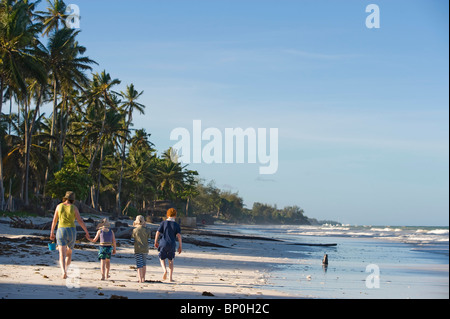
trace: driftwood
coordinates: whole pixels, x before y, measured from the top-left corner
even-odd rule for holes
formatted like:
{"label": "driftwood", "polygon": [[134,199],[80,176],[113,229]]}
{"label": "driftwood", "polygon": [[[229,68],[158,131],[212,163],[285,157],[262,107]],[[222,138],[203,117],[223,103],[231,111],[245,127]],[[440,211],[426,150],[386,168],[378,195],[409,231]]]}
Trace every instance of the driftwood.
{"label": "driftwood", "polygon": [[101,212],[89,206],[82,202],[76,201],[75,204],[79,210],[81,214],[101,214]]}
{"label": "driftwood", "polygon": [[292,243],[288,245],[310,246],[319,246],[328,247],[337,246],[337,244],[335,243],[324,244],[310,243]]}
{"label": "driftwood", "polygon": [[[11,219],[10,224],[11,227],[16,228],[30,229],[43,230],[49,230],[51,229],[52,221],[47,222],[39,224],[35,224],[30,220],[22,219],[18,217],[14,216],[10,217],[9,218]],[[87,229],[90,231],[96,231],[95,227],[86,225]],[[83,219],[85,223],[90,223],[94,221],[90,218],[86,220]],[[77,232],[78,231],[83,231],[83,230],[80,225],[76,225]]]}
{"label": "driftwood", "polygon": [[129,227],[129,226],[128,224],[124,222],[117,221],[115,222],[115,226],[116,228],[123,227]]}
{"label": "driftwood", "polygon": [[51,228],[52,223],[51,221],[49,222],[44,223],[36,225],[35,225],[34,229],[43,230],[50,230]]}
{"label": "driftwood", "polygon": [[25,220],[18,217],[12,216],[8,217],[11,219],[10,226],[14,228],[34,229],[35,229],[35,226],[32,221],[28,220]]}
{"label": "driftwood", "polygon": [[115,234],[115,238],[122,239],[131,239],[131,237],[133,229],[132,227],[124,228],[121,227],[116,230],[114,236]]}
{"label": "driftwood", "polygon": [[282,242],[282,240],[271,238],[258,236],[244,235],[225,234],[209,232],[210,231],[196,231],[190,232],[184,231],[184,233],[194,233],[198,235],[207,236],[221,237],[225,238],[240,239],[254,240],[271,241]]}
{"label": "driftwood", "polygon": [[183,243],[187,243],[192,244],[199,246],[208,247],[227,248],[230,248],[222,245],[209,242],[203,241],[198,240],[190,238],[184,238],[182,239]]}

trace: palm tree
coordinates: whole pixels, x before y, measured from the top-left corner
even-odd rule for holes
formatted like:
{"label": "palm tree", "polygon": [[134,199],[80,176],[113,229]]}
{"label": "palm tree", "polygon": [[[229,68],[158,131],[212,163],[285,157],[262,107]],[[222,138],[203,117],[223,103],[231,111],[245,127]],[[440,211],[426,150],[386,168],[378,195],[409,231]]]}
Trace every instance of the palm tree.
{"label": "palm tree", "polygon": [[[14,47],[22,47],[24,42],[29,43],[20,38],[20,32],[14,27],[16,22],[18,21],[19,10],[13,4],[11,0],[2,0],[0,3],[0,115],[1,117],[4,97],[3,93],[6,85],[10,84],[13,80],[13,78],[18,78],[17,66],[14,62],[15,52],[19,52]],[[0,210],[2,210],[5,205],[4,176],[3,166],[2,145],[0,139]],[[23,79],[16,80],[22,84],[24,84]]]}
{"label": "palm tree", "polygon": [[[25,197],[25,204],[28,205],[28,199],[29,169],[30,162],[31,144],[32,136],[34,128],[36,121],[36,117],[39,112],[43,97],[46,87],[46,83],[40,83],[36,80],[30,85],[29,92],[36,92],[36,104],[32,119],[28,129],[27,125],[27,121],[25,121]],[[26,108],[26,114],[29,113]]]}
{"label": "palm tree", "polygon": [[[33,51],[39,44],[38,35],[43,26],[38,23],[34,23],[30,16],[30,12],[34,7],[22,1],[18,1],[11,5],[9,0],[3,0],[0,5],[0,72],[0,90],[2,93],[5,84],[12,85],[23,92],[27,91],[26,76],[31,74],[38,77],[41,82],[46,81],[45,76],[42,71],[42,66]],[[0,111],[1,109],[3,99],[0,99]]]}
{"label": "palm tree", "polygon": [[82,140],[82,147],[90,153],[90,164],[88,170],[88,175],[93,172],[95,161],[100,150],[100,159],[98,163],[97,184],[97,188],[93,185],[91,191],[91,203],[95,209],[98,205],[98,194],[100,187],[100,179],[104,157],[104,147],[107,142],[111,143],[118,148],[119,140],[128,134],[128,130],[125,125],[125,114],[119,112],[119,106],[121,102],[116,94],[110,91],[112,87],[120,83],[117,79],[112,80],[109,74],[104,71],[100,74],[94,74],[91,84],[86,94],[86,101],[87,105],[84,120],[87,124],[84,129],[84,136]]}
{"label": "palm tree", "polygon": [[121,81],[117,79],[111,79],[111,76],[105,70],[100,74],[97,73],[93,75],[93,78],[86,93],[87,107],[88,108],[87,112],[95,112],[98,114],[103,113],[103,117],[102,124],[100,132],[99,137],[97,141],[88,171],[89,174],[92,171],[95,159],[99,150],[102,137],[104,130],[107,114],[109,107],[116,107],[112,101],[111,94],[111,89],[112,87],[121,83]]}
{"label": "palm tree", "polygon": [[[92,69],[90,64],[96,64],[96,62],[86,57],[79,56],[85,53],[86,48],[78,44],[76,37],[80,31],[76,31],[72,29],[65,28],[60,30],[56,30],[49,39],[47,47],[43,49],[49,70],[53,88],[53,107],[51,131],[51,136],[55,137],[55,132],[58,104],[58,94],[63,94],[63,102],[65,98],[73,88],[74,86],[81,88],[89,83],[89,81],[84,72]],[[49,160],[53,147],[53,138],[49,146]],[[44,183],[45,185],[50,171],[47,169],[46,175]],[[59,149],[62,149],[62,140],[60,139]],[[62,158],[59,158],[58,162],[61,167]]]}
{"label": "palm tree", "polygon": [[180,197],[185,200],[186,200],[186,204],[185,208],[186,212],[186,216],[188,216],[189,211],[190,199],[198,195],[197,186],[198,182],[195,176],[198,176],[198,172],[193,170],[188,170],[184,172],[184,185],[183,189],[180,194]]}
{"label": "palm tree", "polygon": [[58,31],[60,24],[64,27],[64,23],[68,16],[66,12],[67,7],[63,0],[54,0],[53,3],[49,0],[47,0],[48,6],[46,11],[42,11],[36,12],[40,15],[39,18],[45,27],[43,33],[44,36],[48,36],[51,31]]}
{"label": "palm tree", "polygon": [[99,195],[100,187],[100,183],[102,171],[104,156],[104,148],[107,143],[112,145],[113,147],[117,145],[121,136],[123,135],[127,135],[128,131],[124,128],[123,121],[123,116],[118,112],[114,109],[109,109],[107,113],[106,118],[105,124],[103,128],[103,133],[101,136],[101,142],[100,157],[98,173],[97,186],[97,193],[95,199],[95,208],[99,207],[98,206]]}
{"label": "palm tree", "polygon": [[[73,122],[77,119],[75,111],[79,109],[79,105],[81,100],[80,91],[73,89],[66,92],[65,90],[63,93],[64,96],[61,108],[59,119],[60,126],[59,129],[60,134],[59,138],[58,149],[58,169],[61,169],[63,163],[64,155],[64,149],[67,144],[71,144],[71,148],[75,145],[69,140],[66,138],[74,133],[71,126],[71,122]],[[77,143],[77,148],[79,145]]]}
{"label": "palm tree", "polygon": [[157,187],[163,199],[168,199],[172,200],[176,198],[176,194],[182,191],[184,183],[184,178],[185,176],[183,171],[184,167],[182,167],[180,163],[176,163],[170,159],[171,153],[171,148],[163,153],[163,158],[158,161],[157,170]]}
{"label": "palm tree", "polygon": [[[29,170],[28,174],[35,178],[35,184],[39,184],[39,180],[43,177],[43,172],[47,164],[46,154],[45,149],[42,145],[44,140],[49,137],[45,134],[41,134],[42,120],[45,118],[43,114],[36,116],[36,110],[27,111],[23,109],[23,113],[19,120],[18,114],[12,114],[8,119],[11,125],[12,133],[5,136],[6,144],[8,151],[4,159],[5,168],[6,173],[5,177],[11,181],[15,181],[14,186],[20,189],[21,198],[25,198],[27,189],[26,178],[27,170],[25,158],[28,156]],[[27,146],[27,139],[24,137],[28,134],[26,126],[32,128],[30,146]],[[36,122],[32,127],[31,124],[32,121]],[[29,148],[29,153],[26,152],[26,148]]]}
{"label": "palm tree", "polygon": [[147,199],[153,199],[153,195],[156,194],[157,184],[156,186],[157,164],[159,160],[156,155],[151,143],[146,140],[147,135],[144,130],[139,130],[135,132],[135,136],[131,140],[131,144],[126,162],[125,161],[124,176],[124,183],[129,191],[128,197],[129,199],[128,203],[142,201],[144,207]]}
{"label": "palm tree", "polygon": [[[143,93],[143,91],[139,92],[134,89],[134,85],[132,84],[127,87],[126,92],[121,92],[121,95],[125,100],[121,107],[126,111],[128,109],[128,115],[126,125],[126,130],[129,130],[130,126],[132,123],[132,115],[134,110],[138,110],[143,115],[145,106],[137,102],[137,100]],[[124,136],[122,144],[121,164],[118,187],[116,198],[116,214],[119,215],[121,208],[121,194],[124,165],[126,150],[127,136]]]}
{"label": "palm tree", "polygon": [[139,92],[135,90],[134,85],[134,84],[128,85],[125,92],[121,92],[121,97],[125,99],[124,104],[123,102],[122,106],[126,111],[128,108],[127,127],[129,127],[130,126],[133,118],[132,115],[134,110],[136,110],[140,112],[140,114],[144,114],[145,105],[138,103],[137,100],[140,96],[141,97],[144,92],[144,91]]}
{"label": "palm tree", "polygon": [[146,133],[145,129],[136,129],[134,135],[131,139],[130,152],[134,149],[137,149],[145,151],[152,153],[156,151],[153,147],[155,147],[153,143],[149,141],[151,134],[147,133]]}
{"label": "palm tree", "polygon": [[[3,101],[3,91],[5,83],[16,89],[16,95],[20,95],[23,100],[29,98],[27,87],[26,79],[29,78],[38,82],[41,86],[45,85],[47,78],[46,70],[42,61],[39,57],[39,44],[38,35],[42,29],[42,25],[33,21],[33,11],[35,7],[35,3],[29,3],[26,1],[19,1],[15,2],[3,0],[0,5],[0,59],[1,63],[0,68],[0,90],[1,94],[0,103],[0,113],[1,113]],[[25,154],[29,154],[33,121],[30,128],[26,127],[25,142]],[[0,164],[0,208],[4,207],[3,170]],[[45,88],[41,87],[37,100],[36,109],[36,113],[38,112],[43,92]],[[28,187],[25,190],[25,203],[28,204]],[[28,170],[29,155],[26,155],[26,166]],[[28,184],[28,177],[25,175],[25,183]],[[30,106],[29,101],[24,105]],[[0,154],[0,163],[2,158]]]}

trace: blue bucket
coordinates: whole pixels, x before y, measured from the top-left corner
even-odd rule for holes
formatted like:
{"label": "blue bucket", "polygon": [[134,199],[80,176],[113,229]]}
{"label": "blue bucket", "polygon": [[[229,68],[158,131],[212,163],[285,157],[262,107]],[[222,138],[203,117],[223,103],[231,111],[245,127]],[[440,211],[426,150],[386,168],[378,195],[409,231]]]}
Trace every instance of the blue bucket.
{"label": "blue bucket", "polygon": [[56,250],[56,243],[49,243],[48,246],[49,250],[52,251]]}

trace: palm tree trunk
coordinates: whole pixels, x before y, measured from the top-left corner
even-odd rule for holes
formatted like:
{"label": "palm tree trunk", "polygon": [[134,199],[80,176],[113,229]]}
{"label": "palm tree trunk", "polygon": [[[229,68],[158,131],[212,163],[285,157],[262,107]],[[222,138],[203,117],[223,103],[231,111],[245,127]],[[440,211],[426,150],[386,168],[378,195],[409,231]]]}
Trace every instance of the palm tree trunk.
{"label": "palm tree trunk", "polygon": [[[29,203],[28,193],[29,175],[29,164],[30,160],[31,144],[32,134],[36,119],[37,115],[39,111],[41,102],[41,98],[44,92],[44,86],[41,86],[36,104],[35,110],[32,121],[29,128],[25,132],[26,139],[25,154],[26,158],[25,165],[25,204],[28,205]],[[27,121],[25,121],[25,127],[27,127]]]}
{"label": "palm tree trunk", "polygon": [[100,189],[101,173],[102,168],[103,156],[104,145],[102,145],[101,149],[100,160],[99,169],[97,185],[97,192],[95,200],[95,209],[98,209],[98,205]]}
{"label": "palm tree trunk", "polygon": [[[2,162],[3,162],[2,158],[1,145],[1,138],[0,141],[0,210],[4,210],[3,209],[5,205],[4,194],[5,194],[4,190],[3,177],[3,167]],[[3,77],[0,77],[0,115],[2,112],[3,100],[3,96],[4,82]]]}
{"label": "palm tree trunk", "polygon": [[13,203],[12,190],[12,177],[10,180],[9,187],[9,191],[8,200],[6,204],[7,208],[7,210],[12,211],[14,211]]}
{"label": "palm tree trunk", "polygon": [[98,138],[96,147],[93,155],[91,161],[89,168],[87,173],[89,174],[91,171],[93,167],[94,161],[100,147],[100,144],[103,136],[104,128],[106,122],[106,118],[107,112],[106,107],[105,105],[104,116],[102,122],[102,126],[99,138]]}
{"label": "palm tree trunk", "polygon": [[[60,163],[60,168],[62,165],[62,163],[64,159],[64,149],[65,143],[67,136],[67,131],[69,126],[69,122],[72,111],[72,108],[69,112],[69,107],[67,103],[67,95],[65,95],[66,97],[65,102],[67,110],[67,114],[66,119],[64,122],[63,133],[61,139],[61,148],[60,157],[62,160]],[[78,169],[78,164],[77,167]]]}
{"label": "palm tree trunk", "polygon": [[190,197],[187,197],[186,206],[186,212],[185,216],[188,217],[189,207],[190,201]]}
{"label": "palm tree trunk", "polygon": [[[54,86],[53,91],[54,95],[53,108],[51,131],[50,135],[51,137],[49,145],[48,159],[48,163],[50,164],[51,160],[51,154],[53,147],[54,127],[55,129],[56,119],[57,99],[57,81],[55,77],[54,82]],[[48,180],[49,170],[49,166],[48,164],[47,167],[44,179],[44,188],[43,195],[45,198],[46,189],[46,185]]]}
{"label": "palm tree trunk", "polygon": [[92,208],[96,209],[95,208],[95,187],[93,184],[90,189],[91,199],[91,204]]}
{"label": "palm tree trunk", "polygon": [[121,167],[117,193],[116,198],[116,213],[118,217],[121,210],[121,202],[120,193],[121,195],[122,182],[124,166],[125,157],[126,149],[126,136],[130,125],[131,119],[131,114],[132,110],[131,107],[130,107],[125,135],[123,143],[121,159]]}
{"label": "palm tree trunk", "polygon": [[[98,138],[94,153],[92,157],[90,165],[87,173],[89,174],[92,171],[95,158],[96,158],[99,148],[101,149],[99,168],[98,181],[97,186],[98,184],[98,188],[96,191],[97,195],[96,195],[94,200],[94,198],[92,198],[93,202],[93,208],[98,209],[99,192],[100,186],[100,179],[102,166],[103,158],[103,150],[104,142],[103,144],[101,142],[103,138],[105,125],[107,116],[107,109],[105,104],[105,106],[104,113],[100,135]],[[101,147],[100,148],[100,144],[102,144]]]}
{"label": "palm tree trunk", "polygon": [[[121,209],[121,202],[120,193],[121,195],[122,182],[124,166],[124,159],[125,155],[123,153],[122,156],[121,163],[120,178],[119,176],[118,190],[116,196],[116,216],[119,216]],[[123,145],[124,147],[126,146],[124,145]]]}
{"label": "palm tree trunk", "polygon": [[10,123],[8,125],[8,135],[11,135],[11,129],[12,123],[11,125],[12,117],[12,90],[13,89],[9,88],[10,100],[10,106],[9,111]]}
{"label": "palm tree trunk", "polygon": [[27,98],[26,96],[24,99],[25,108],[24,121],[25,132],[24,136],[25,142],[25,157],[24,170],[23,174],[24,179],[23,184],[24,182],[23,191],[23,198],[25,202],[25,206],[29,204],[28,199],[28,182],[27,175],[28,161],[29,159],[27,155],[29,154],[29,143],[28,124],[29,108]]}
{"label": "palm tree trunk", "polygon": [[66,96],[63,92],[62,103],[61,115],[59,119],[60,123],[60,128],[58,150],[58,170],[61,169],[63,161],[63,137],[65,134],[65,128],[63,122],[63,115],[65,111],[66,105]]}

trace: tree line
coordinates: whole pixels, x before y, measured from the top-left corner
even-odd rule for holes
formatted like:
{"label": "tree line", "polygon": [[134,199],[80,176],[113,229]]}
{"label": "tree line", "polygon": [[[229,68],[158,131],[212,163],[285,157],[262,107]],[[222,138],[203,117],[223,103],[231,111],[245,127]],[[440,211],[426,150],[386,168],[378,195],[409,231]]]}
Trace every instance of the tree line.
{"label": "tree line", "polygon": [[[244,208],[243,199],[236,193],[219,190],[212,182],[206,185],[199,181],[197,172],[172,160],[172,149],[166,150],[159,157],[146,129],[133,129],[133,116],[145,113],[145,106],[139,102],[143,94],[131,83],[126,85],[125,90],[118,90],[121,80],[112,76],[106,70],[92,74],[93,66],[99,64],[85,54],[87,49],[78,42],[79,31],[65,27],[66,5],[62,0],[47,0],[47,10],[37,11],[39,1],[17,0],[0,0],[0,210],[8,209],[8,201],[12,198],[20,199],[25,206],[40,204],[47,198],[62,198],[66,190],[72,190],[77,194],[77,198],[95,209],[110,212],[116,215],[132,212],[148,212],[150,203],[159,200],[170,200],[187,215],[205,214],[229,221],[253,222],[306,223],[310,222],[298,206],[280,208],[255,202],[252,209]],[[48,116],[41,112],[43,105],[52,105],[52,113]]]}
{"label": "tree line", "polygon": [[216,186],[214,180],[207,184],[203,181],[199,181],[195,189],[195,196],[192,198],[190,207],[189,214],[197,215],[200,219],[205,218],[208,216],[227,222],[258,224],[291,224],[316,225],[326,223],[338,224],[334,221],[320,221],[314,218],[310,218],[305,215],[303,209],[296,205],[279,208],[275,205],[265,204],[266,203],[255,202],[251,208],[245,207],[243,198],[236,192],[232,192],[227,190],[222,190]]}

